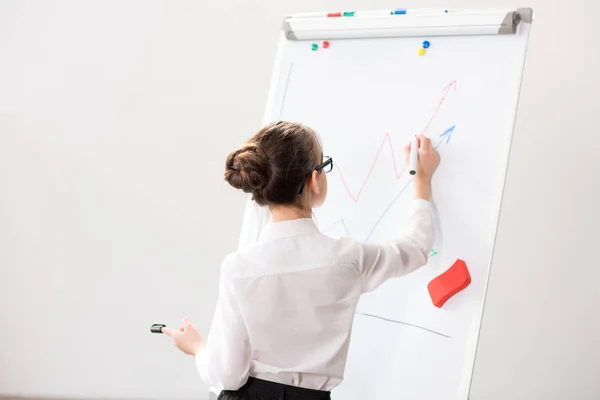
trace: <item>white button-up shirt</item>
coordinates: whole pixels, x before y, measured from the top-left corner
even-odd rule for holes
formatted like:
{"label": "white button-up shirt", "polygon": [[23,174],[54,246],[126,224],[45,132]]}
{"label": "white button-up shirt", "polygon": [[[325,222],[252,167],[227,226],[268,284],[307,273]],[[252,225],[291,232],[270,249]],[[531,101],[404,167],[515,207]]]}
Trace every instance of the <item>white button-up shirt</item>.
{"label": "white button-up shirt", "polygon": [[268,224],[259,242],[226,257],[222,265],[218,303],[206,347],[196,354],[196,364],[203,381],[221,390],[235,390],[244,385],[249,376],[270,381],[312,389],[329,391],[342,382],[356,306],[360,295],[373,290],[390,278],[405,275],[426,264],[434,238],[434,218],[430,202],[423,200],[414,200],[410,212],[410,222],[406,235],[387,244],[362,243],[351,238],[332,238],[320,233],[313,219],[300,219]]}

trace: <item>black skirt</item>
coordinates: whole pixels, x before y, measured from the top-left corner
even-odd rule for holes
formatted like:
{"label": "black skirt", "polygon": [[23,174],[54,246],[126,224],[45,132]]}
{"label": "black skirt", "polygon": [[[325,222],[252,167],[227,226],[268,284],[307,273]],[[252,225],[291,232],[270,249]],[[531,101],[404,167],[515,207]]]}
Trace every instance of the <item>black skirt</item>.
{"label": "black skirt", "polygon": [[247,383],[242,387],[235,391],[221,391],[218,400],[331,400],[330,392],[296,387],[278,383],[262,380],[250,377]]}

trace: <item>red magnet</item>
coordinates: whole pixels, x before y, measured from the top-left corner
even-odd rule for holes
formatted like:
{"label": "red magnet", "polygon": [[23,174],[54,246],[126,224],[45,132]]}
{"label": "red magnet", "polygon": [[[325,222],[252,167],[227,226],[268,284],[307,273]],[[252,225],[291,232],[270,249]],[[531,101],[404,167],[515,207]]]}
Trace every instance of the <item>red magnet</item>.
{"label": "red magnet", "polygon": [[329,41],[324,41],[322,46],[324,47],[322,48],[328,48],[330,44]]}
{"label": "red magnet", "polygon": [[458,259],[449,269],[432,280],[428,285],[428,290],[432,301],[435,306],[441,308],[445,302],[453,296],[467,287],[471,282],[471,277],[465,262],[462,260]]}

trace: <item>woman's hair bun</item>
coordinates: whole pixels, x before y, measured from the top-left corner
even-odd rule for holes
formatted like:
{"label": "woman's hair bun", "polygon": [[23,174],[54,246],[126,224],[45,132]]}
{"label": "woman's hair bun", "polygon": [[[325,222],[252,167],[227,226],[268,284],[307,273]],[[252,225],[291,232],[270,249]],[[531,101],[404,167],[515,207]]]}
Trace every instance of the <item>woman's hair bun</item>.
{"label": "woman's hair bun", "polygon": [[313,130],[299,123],[283,121],[275,121],[268,124],[259,130],[241,147],[229,154],[226,161],[224,178],[233,187],[252,194],[252,199],[260,206],[287,205],[305,206],[303,202],[307,197],[300,194],[310,192],[301,190],[315,169],[322,161],[322,150],[316,134]]}
{"label": "woman's hair bun", "polygon": [[226,160],[225,179],[230,185],[247,193],[253,193],[253,194],[266,188],[269,182],[270,174],[270,167],[266,155],[258,147],[255,143],[249,143],[230,153]]}

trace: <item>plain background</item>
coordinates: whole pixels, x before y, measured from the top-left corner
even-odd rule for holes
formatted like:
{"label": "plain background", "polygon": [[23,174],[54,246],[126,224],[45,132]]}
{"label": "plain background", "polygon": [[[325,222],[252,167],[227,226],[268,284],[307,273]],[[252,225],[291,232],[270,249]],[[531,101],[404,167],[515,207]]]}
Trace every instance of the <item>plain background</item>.
{"label": "plain background", "polygon": [[[400,4],[383,0],[84,1],[32,1],[0,0],[0,394],[73,398],[203,399],[208,391],[197,376],[192,359],[177,353],[164,337],[149,334],[149,324],[161,321],[175,326],[185,314],[207,333],[216,300],[218,269],[221,258],[236,247],[245,198],[222,184],[224,156],[261,125],[281,21],[287,12],[395,8]],[[471,400],[519,399],[596,399],[600,397],[600,366],[598,266],[593,257],[597,239],[600,161],[596,155],[600,142],[595,119],[600,111],[599,1],[573,0],[567,3],[463,0],[453,4],[432,0],[400,5],[406,7],[533,7],[535,13],[492,270],[472,384]]]}

